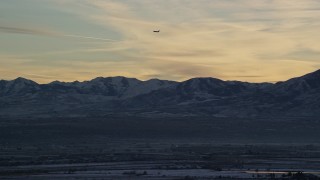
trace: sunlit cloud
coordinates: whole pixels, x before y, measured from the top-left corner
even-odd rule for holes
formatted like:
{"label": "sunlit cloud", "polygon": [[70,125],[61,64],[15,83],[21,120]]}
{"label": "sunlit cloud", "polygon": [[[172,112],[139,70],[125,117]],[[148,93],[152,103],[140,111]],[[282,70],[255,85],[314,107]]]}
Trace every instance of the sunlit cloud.
{"label": "sunlit cloud", "polygon": [[[155,11],[155,17],[159,17],[168,16],[165,14],[172,14],[172,18],[166,21],[142,17],[133,13],[137,10],[125,3],[109,1],[91,1],[99,10],[104,10],[105,14],[92,15],[92,19],[102,25],[111,26],[119,31],[126,40],[125,44],[136,50],[128,58],[138,57],[143,63],[150,64],[154,58],[158,61],[156,63],[160,73],[167,74],[168,68],[175,72],[180,72],[183,66],[192,66],[197,67],[199,63],[212,68],[211,72],[209,71],[197,70],[181,75],[185,77],[194,76],[204,76],[203,71],[209,76],[217,76],[221,78],[228,79],[236,78],[243,80],[264,81],[268,79],[275,80],[271,75],[278,71],[283,71],[284,68],[292,68],[293,65],[284,65],[279,66],[283,62],[273,61],[267,61],[257,58],[262,54],[276,54],[290,51],[294,51],[299,48],[299,44],[304,43],[302,38],[297,41],[297,36],[302,35],[298,30],[304,28],[306,21],[298,20],[293,19],[290,24],[282,24],[281,21],[287,19],[292,16],[299,18],[314,18],[314,14],[305,15],[303,11],[314,12],[310,8],[315,5],[312,3],[296,3],[299,5],[294,5],[289,3],[274,1],[242,1],[239,3],[222,1],[208,2],[204,5],[205,1],[196,3],[190,1],[181,5],[183,9],[182,14],[174,15],[176,12],[176,7],[165,11]],[[228,9],[234,13],[229,17],[208,16],[208,10],[216,10],[222,7]],[[249,74],[263,64],[265,68],[270,67],[265,74],[252,76],[247,74]],[[149,5],[148,9],[156,9],[160,6],[165,6],[166,3],[150,3],[139,1],[141,5],[145,3]],[[186,21],[180,21],[189,14],[193,14],[198,9],[203,18],[193,17]],[[307,63],[298,65],[305,72],[311,70],[313,66]],[[287,76],[282,73],[277,77],[288,78],[295,75],[289,70]],[[259,17],[270,21],[257,22],[253,19],[258,15],[263,15]],[[158,28],[163,31],[159,34],[152,34],[151,31]],[[169,61],[179,63],[179,66],[166,65]],[[238,75],[232,76],[233,72],[240,72],[245,74],[243,76]],[[263,9],[266,11],[259,12],[255,10]],[[241,20],[249,19],[248,22],[242,22]],[[154,70],[154,66],[150,66],[145,69],[150,68]],[[165,64],[163,70],[162,68],[161,63]],[[316,35],[316,31],[309,32]],[[251,9],[251,14],[246,12]],[[178,1],[170,1],[175,4]],[[238,70],[244,67],[244,71]],[[291,61],[287,57],[286,61]]]}
{"label": "sunlit cloud", "polygon": [[[290,1],[280,0],[232,0],[228,1],[214,0],[168,0],[164,1],[154,0],[86,0],[60,1],[48,0],[49,2],[58,4],[56,8],[90,24],[89,29],[104,29],[100,35],[87,33],[83,34],[65,32],[62,27],[60,32],[39,30],[1,26],[0,32],[15,34],[19,33],[43,36],[57,36],[68,41],[74,39],[92,40],[95,44],[68,50],[44,52],[24,57],[28,59],[34,58],[32,63],[28,61],[25,65],[30,64],[30,70],[39,68],[48,69],[48,65],[54,65],[62,76],[56,78],[62,80],[80,80],[89,79],[95,76],[114,76],[118,75],[134,77],[142,79],[157,78],[176,80],[180,81],[195,77],[214,77],[226,80],[238,80],[256,82],[285,80],[292,77],[302,75],[320,68],[320,62],[318,58],[320,50],[319,38],[320,21],[320,2],[315,0],[294,0]],[[51,72],[50,76],[54,75],[54,70],[50,69],[43,74]],[[161,33],[153,33],[153,30],[161,29]],[[40,58],[49,59],[39,61]]]}

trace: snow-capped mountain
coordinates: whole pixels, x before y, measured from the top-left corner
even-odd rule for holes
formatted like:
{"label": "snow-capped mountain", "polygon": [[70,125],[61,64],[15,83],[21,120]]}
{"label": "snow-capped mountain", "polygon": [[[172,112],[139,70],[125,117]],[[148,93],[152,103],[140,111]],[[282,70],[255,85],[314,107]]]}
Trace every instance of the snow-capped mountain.
{"label": "snow-capped mountain", "polygon": [[146,81],[141,81],[137,79],[133,78],[129,78],[123,77],[117,76],[119,77],[109,77],[105,78],[101,77],[96,78],[90,81],[79,82],[77,81],[69,83],[55,81],[49,84],[42,85],[42,90],[49,92],[57,92],[59,91],[67,93],[74,93],[92,95],[98,95],[119,98],[126,98],[136,96],[141,94],[145,94],[157,89],[167,87],[176,83],[172,81],[167,81],[155,79],[150,80]]}
{"label": "snow-capped mountain", "polygon": [[0,83],[0,96],[11,95],[21,95],[30,93],[34,93],[38,91],[40,89],[39,85],[35,82],[30,80],[19,77],[19,78],[16,79],[11,81],[7,81],[1,80]]}
{"label": "snow-capped mountain", "polygon": [[320,70],[317,70],[317,71],[305,75],[301,77],[289,79],[288,81],[282,82],[278,82],[274,87],[274,91],[277,91],[275,92],[280,93],[280,91],[283,93],[291,92],[292,93],[300,94],[307,93],[310,91],[316,90],[320,88]]}
{"label": "snow-capped mountain", "polygon": [[109,113],[141,113],[141,114],[153,112],[159,113],[182,114],[197,114],[217,116],[239,116],[243,117],[254,116],[275,116],[279,115],[286,116],[315,116],[320,117],[320,70],[301,77],[291,79],[287,81],[274,84],[268,83],[251,83],[236,81],[225,81],[214,78],[195,78],[182,82],[177,82],[153,79],[144,82],[134,78],[118,77],[99,77],[89,81],[79,82],[61,82],[57,81],[47,84],[38,84],[30,80],[20,78],[10,81],[0,80],[0,117],[13,116],[42,116],[46,117],[57,116],[103,116]]}

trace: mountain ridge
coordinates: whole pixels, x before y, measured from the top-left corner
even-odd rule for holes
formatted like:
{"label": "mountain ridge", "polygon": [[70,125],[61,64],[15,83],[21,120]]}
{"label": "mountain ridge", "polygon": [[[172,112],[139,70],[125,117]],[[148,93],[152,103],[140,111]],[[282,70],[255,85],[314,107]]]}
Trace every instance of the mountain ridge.
{"label": "mountain ridge", "polygon": [[167,114],[184,115],[189,114],[196,115],[203,114],[213,116],[245,117],[258,116],[286,116],[290,115],[295,116],[320,116],[320,70],[313,72],[300,77],[292,78],[286,81],[275,83],[253,83],[237,81],[225,81],[215,78],[208,77],[194,78],[182,82],[154,79],[143,81],[133,78],[129,78],[121,76],[109,77],[98,77],[88,81],[78,82],[80,81],[68,82],[53,81],[47,84],[39,84],[33,81],[21,77],[10,81],[0,80],[0,117],[11,117],[15,116],[24,117],[36,117],[41,116],[46,117],[59,116],[103,116],[109,113],[119,112],[120,113],[133,113],[143,114],[153,112],[160,114]]}

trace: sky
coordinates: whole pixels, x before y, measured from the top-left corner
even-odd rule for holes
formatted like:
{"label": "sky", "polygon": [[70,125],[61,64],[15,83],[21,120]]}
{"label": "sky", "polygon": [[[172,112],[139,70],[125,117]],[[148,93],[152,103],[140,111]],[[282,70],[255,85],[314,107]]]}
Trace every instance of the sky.
{"label": "sky", "polygon": [[[24,77],[40,83],[46,83],[56,80],[71,82],[76,80],[83,81],[99,77],[120,76],[133,77],[143,80],[155,78],[181,81],[196,77],[213,77],[225,80],[235,80],[253,82],[273,82],[286,80],[295,77],[320,69],[320,0],[315,0],[0,0],[0,79],[14,79],[18,77]],[[160,33],[152,32],[160,29]]]}

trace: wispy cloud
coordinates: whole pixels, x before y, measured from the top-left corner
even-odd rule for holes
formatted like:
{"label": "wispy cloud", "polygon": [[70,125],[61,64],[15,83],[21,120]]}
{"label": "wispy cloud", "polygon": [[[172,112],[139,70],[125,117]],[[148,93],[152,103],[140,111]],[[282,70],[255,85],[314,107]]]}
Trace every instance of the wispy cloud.
{"label": "wispy cloud", "polygon": [[[320,28],[315,19],[319,15],[315,5],[320,3],[311,0],[306,2],[296,1],[292,2],[282,1],[257,0],[227,1],[183,1],[171,0],[166,2],[152,1],[131,1],[132,3],[121,1],[107,1],[95,0],[86,2],[99,9],[99,13],[90,15],[91,19],[98,24],[114,29],[122,35],[124,42],[120,45],[133,49],[129,52],[123,52],[126,57],[145,64],[144,71],[164,76],[170,73],[181,74],[175,79],[184,79],[181,77],[200,76],[216,76],[227,79],[237,78],[243,80],[263,81],[267,80],[282,79],[292,76],[292,71],[283,69],[290,69],[298,65],[293,63],[283,66],[283,62],[262,60],[258,58],[261,54],[277,54],[290,51],[294,51],[302,44],[316,44],[312,37],[317,36],[317,31],[308,28],[311,24],[315,30]],[[299,63],[301,71],[307,72],[314,66],[309,63]],[[153,34],[152,29],[161,29],[161,34]],[[199,68],[199,63],[211,68]],[[286,57],[285,61],[289,63],[291,59]],[[259,74],[254,77],[249,75],[254,73]],[[167,62],[176,62],[175,66]],[[261,66],[269,69],[261,70]],[[235,75],[241,72],[243,76]],[[157,64],[153,67],[150,62]],[[308,31],[308,35],[301,33]],[[282,71],[288,74],[278,73]],[[145,15],[151,13],[149,17]]]}
{"label": "wispy cloud", "polygon": [[117,40],[106,38],[97,37],[85,36],[73,34],[66,34],[58,32],[51,31],[45,30],[31,29],[18,27],[14,27],[0,26],[0,32],[5,33],[23,34],[32,35],[44,36],[53,37],[65,37],[85,39],[97,40],[101,41],[105,41],[116,42]]}
{"label": "wispy cloud", "polygon": [[[320,1],[316,0],[230,0],[226,1],[218,0],[168,0],[164,1],[156,0],[52,0],[48,2],[58,2],[59,10],[70,14],[90,24],[90,29],[102,29],[103,33],[60,33],[39,29],[0,26],[0,32],[7,33],[24,34],[55,37],[66,39],[73,38],[92,40],[95,44],[89,47],[82,47],[78,52],[77,48],[60,51],[54,51],[41,55],[41,59],[48,55],[48,59],[60,55],[58,60],[53,62],[49,61],[33,62],[32,67],[48,69],[47,64],[55,64],[61,74],[70,79],[87,79],[93,76],[110,76],[117,75],[132,76],[143,79],[156,77],[165,79],[182,80],[197,76],[212,76],[228,80],[239,80],[259,82],[283,80],[312,71],[320,67],[320,62],[317,58],[320,51],[319,37],[320,21]],[[156,29],[161,29],[161,33],[152,33]],[[50,69],[51,75],[57,72]],[[62,30],[59,32],[71,32]]]}
{"label": "wispy cloud", "polygon": [[25,34],[33,35],[50,36],[58,36],[58,33],[47,31],[41,30],[31,29],[16,27],[0,26],[0,32],[4,33],[8,33]]}
{"label": "wispy cloud", "polygon": [[68,34],[64,34],[61,36],[70,37],[76,38],[87,39],[95,40],[106,41],[117,42],[117,40],[105,38],[96,37],[86,36],[74,35]]}

